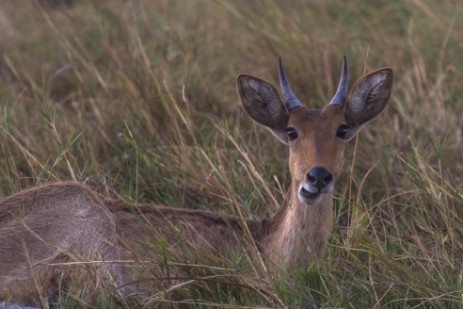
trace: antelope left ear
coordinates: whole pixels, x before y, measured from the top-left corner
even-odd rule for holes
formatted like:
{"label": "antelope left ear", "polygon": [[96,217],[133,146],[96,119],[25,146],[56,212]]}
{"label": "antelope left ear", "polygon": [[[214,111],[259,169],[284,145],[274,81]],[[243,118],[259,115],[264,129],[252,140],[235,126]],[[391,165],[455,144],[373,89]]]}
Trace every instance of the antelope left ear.
{"label": "antelope left ear", "polygon": [[348,126],[356,132],[365,124],[373,119],[380,114],[387,104],[390,96],[393,83],[393,72],[391,68],[383,68],[366,75],[356,82],[351,93],[350,100],[348,100],[347,106],[345,112],[345,116]]}

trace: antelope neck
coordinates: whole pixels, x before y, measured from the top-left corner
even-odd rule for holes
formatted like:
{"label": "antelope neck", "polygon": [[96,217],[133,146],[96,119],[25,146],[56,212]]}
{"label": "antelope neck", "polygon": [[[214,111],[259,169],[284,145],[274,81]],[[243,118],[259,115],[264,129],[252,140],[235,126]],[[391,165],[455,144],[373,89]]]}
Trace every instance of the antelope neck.
{"label": "antelope neck", "polygon": [[290,268],[304,265],[323,254],[327,244],[329,235],[332,228],[332,212],[333,198],[332,193],[323,193],[320,200],[317,204],[306,204],[301,202],[297,197],[297,190],[293,189],[283,205],[264,225],[261,240],[262,249],[267,257],[273,262]]}

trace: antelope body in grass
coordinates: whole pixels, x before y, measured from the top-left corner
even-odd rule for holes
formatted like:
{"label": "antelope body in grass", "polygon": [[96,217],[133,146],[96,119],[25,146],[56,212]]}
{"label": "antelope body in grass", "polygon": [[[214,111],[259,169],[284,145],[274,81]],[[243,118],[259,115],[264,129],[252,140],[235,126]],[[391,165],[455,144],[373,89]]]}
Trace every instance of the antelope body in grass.
{"label": "antelope body in grass", "polygon": [[[332,226],[333,188],[342,168],[344,145],[355,136],[362,126],[377,116],[385,107],[389,98],[393,80],[393,74],[391,68],[382,68],[362,77],[353,87],[351,95],[347,97],[347,65],[344,59],[339,86],[331,102],[322,109],[309,109],[303,106],[294,94],[286,79],[281,60],[278,64],[282,97],[271,83],[249,75],[240,75],[237,80],[239,96],[246,111],[252,119],[269,129],[280,141],[288,145],[291,182],[286,199],[276,213],[268,219],[246,220],[212,212],[170,208],[158,205],[144,204],[134,208],[124,202],[102,198],[83,185],[68,182],[46,185],[22,191],[0,202],[0,301],[9,297],[14,302],[26,304],[37,304],[40,300],[56,293],[57,289],[85,282],[88,292],[100,284],[103,277],[111,277],[116,284],[125,285],[135,277],[124,269],[112,263],[100,263],[94,272],[84,271],[81,265],[57,267],[62,262],[103,260],[114,261],[130,257],[131,247],[141,255],[146,248],[146,238],[163,239],[167,248],[174,248],[181,241],[188,242],[194,248],[218,253],[242,246],[247,246],[244,235],[250,235],[265,260],[288,270],[294,267],[306,265],[324,253]],[[151,227],[149,234],[140,221]]]}

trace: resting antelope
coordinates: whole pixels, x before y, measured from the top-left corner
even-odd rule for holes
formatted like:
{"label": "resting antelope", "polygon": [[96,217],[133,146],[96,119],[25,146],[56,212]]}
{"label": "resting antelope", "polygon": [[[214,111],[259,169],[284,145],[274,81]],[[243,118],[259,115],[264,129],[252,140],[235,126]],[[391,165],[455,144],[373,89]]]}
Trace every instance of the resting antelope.
{"label": "resting antelope", "polygon": [[[272,217],[258,220],[250,219],[244,221],[237,217],[224,215],[212,212],[180,209],[148,204],[140,205],[134,208],[124,202],[102,198],[83,185],[69,182],[45,185],[20,192],[0,202],[0,300],[10,297],[12,301],[25,304],[38,304],[39,296],[46,297],[52,295],[58,288],[84,281],[90,287],[100,284],[94,277],[110,275],[116,284],[124,284],[136,277],[120,267],[109,263],[98,264],[96,272],[90,274],[79,266],[59,267],[55,264],[68,261],[117,260],[131,256],[126,249],[132,246],[143,256],[148,237],[155,242],[162,238],[165,247],[175,249],[177,244],[183,240],[199,251],[205,250],[218,253],[241,246],[247,246],[243,234],[249,233],[265,261],[287,270],[306,265],[324,253],[333,224],[333,191],[335,183],[342,169],[344,145],[356,135],[362,126],[377,116],[385,107],[389,99],[393,81],[393,71],[389,68],[382,68],[360,78],[353,87],[350,97],[347,97],[347,65],[344,59],[340,81],[336,92],[330,103],[322,109],[308,109],[302,105],[293,92],[287,80],[280,60],[278,67],[282,97],[271,83],[249,75],[241,75],[237,77],[238,92],[245,110],[251,118],[271,131],[278,140],[288,145],[291,182],[285,201]],[[152,228],[148,234],[140,221],[145,222]]]}

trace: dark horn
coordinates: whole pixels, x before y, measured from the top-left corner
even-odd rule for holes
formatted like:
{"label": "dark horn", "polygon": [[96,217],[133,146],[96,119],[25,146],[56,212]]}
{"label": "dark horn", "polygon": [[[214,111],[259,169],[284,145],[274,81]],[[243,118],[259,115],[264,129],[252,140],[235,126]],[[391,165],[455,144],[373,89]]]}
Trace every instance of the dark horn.
{"label": "dark horn", "polygon": [[300,102],[294,94],[288,82],[287,82],[282,62],[281,57],[279,57],[279,63],[278,67],[279,71],[279,75],[280,85],[284,101],[289,112],[297,107],[301,106]]}
{"label": "dark horn", "polygon": [[342,68],[342,72],[338,86],[338,87],[335,94],[330,103],[331,104],[336,105],[340,107],[343,107],[345,103],[347,95],[348,87],[348,82],[347,63],[346,56],[344,55]]}

